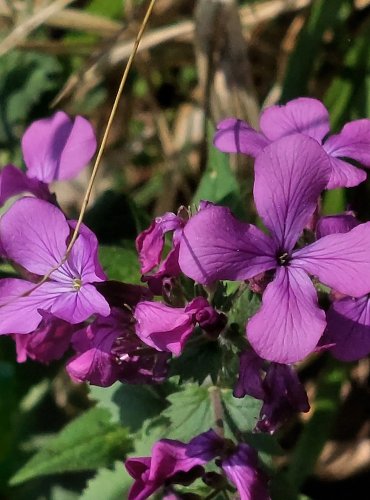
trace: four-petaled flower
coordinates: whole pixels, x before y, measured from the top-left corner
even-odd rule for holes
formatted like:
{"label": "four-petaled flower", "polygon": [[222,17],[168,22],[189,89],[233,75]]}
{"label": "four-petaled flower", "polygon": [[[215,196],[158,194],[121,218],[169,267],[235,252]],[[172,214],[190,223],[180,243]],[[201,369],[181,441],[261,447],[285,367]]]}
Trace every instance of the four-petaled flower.
{"label": "four-petaled flower", "polygon": [[329,158],[315,140],[301,134],[296,134],[278,140],[269,145],[256,157],[254,197],[258,213],[271,233],[269,237],[256,227],[236,220],[227,208],[212,206],[201,211],[187,222],[180,244],[179,263],[183,273],[201,284],[210,284],[218,280],[248,280],[262,273],[274,271],[273,278],[264,292],[260,310],[247,323],[247,336],[254,349],[262,358],[282,363],[292,363],[300,360],[313,351],[324,331],[326,324],[324,311],[319,308],[316,290],[309,276],[317,277],[321,282],[345,295],[359,297],[370,291],[370,223],[361,224],[345,234],[330,234],[303,248],[295,248],[302,232],[316,208],[318,197],[327,184],[331,171]]}
{"label": "four-petaled flower", "polygon": [[293,100],[284,105],[275,105],[265,109],[262,113],[260,119],[260,126],[261,132],[256,131],[245,122],[234,118],[228,118],[219,123],[214,142],[215,146],[223,152],[242,153],[255,157],[269,144],[277,139],[297,133],[301,133],[310,136],[320,144],[329,156],[332,169],[327,188],[348,187],[356,186],[366,179],[366,173],[348,162],[347,158],[358,161],[366,167],[370,167],[370,119],[355,120],[346,124],[339,134],[332,135],[327,138],[330,130],[329,113],[323,104],[317,99],[301,97]]}
{"label": "four-petaled flower", "polygon": [[[97,258],[98,243],[96,237],[86,226],[82,226],[78,237],[66,261],[60,265],[66,253],[68,240],[75,223],[67,221],[62,212],[55,206],[43,200],[25,197],[18,201],[5,213],[0,222],[0,236],[3,250],[9,259],[25,270],[29,280],[7,278],[0,281],[0,334],[32,332],[38,327],[43,318],[40,311],[46,311],[61,319],[73,324],[80,323],[96,313],[106,317],[111,309],[106,300],[97,290],[93,283],[104,281],[106,278]],[[50,273],[49,279],[38,287],[34,284],[42,277]]]}

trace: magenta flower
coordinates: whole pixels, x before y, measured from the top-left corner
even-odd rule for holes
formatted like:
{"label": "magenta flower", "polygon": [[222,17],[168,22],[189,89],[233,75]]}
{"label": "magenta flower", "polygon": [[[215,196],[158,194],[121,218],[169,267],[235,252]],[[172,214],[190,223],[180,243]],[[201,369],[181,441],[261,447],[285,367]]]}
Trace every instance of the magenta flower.
{"label": "magenta flower", "polygon": [[69,347],[72,335],[78,327],[53,316],[47,312],[39,311],[43,319],[38,328],[33,332],[27,335],[19,334],[14,334],[13,337],[16,343],[17,361],[20,363],[25,362],[28,358],[46,364],[50,362],[61,358]]}
{"label": "magenta flower", "polygon": [[136,480],[130,491],[128,496],[128,500],[144,500],[166,484],[189,482],[202,475],[203,471],[202,465],[207,461],[198,457],[191,457],[187,455],[187,445],[175,440],[163,439],[154,444],[151,457],[144,457],[130,458],[126,460],[125,465],[128,473]]}
{"label": "magenta flower", "polygon": [[[93,283],[105,280],[105,276],[98,261],[97,252],[98,243],[95,236],[87,227],[83,226],[66,262],[53,272],[47,281],[35,289],[34,282],[10,278],[0,280],[0,334],[17,333],[29,333],[35,330],[43,319],[40,311],[46,311],[61,319],[73,324],[80,323],[96,313],[106,316],[111,312],[108,303],[95,287]],[[36,282],[60,263],[64,256],[74,222],[68,222],[61,211],[53,205],[45,201],[33,198],[23,198],[15,203],[3,216],[0,222],[0,236],[2,245],[7,258],[23,268],[29,277]]]}
{"label": "magenta flower", "polygon": [[[172,289],[172,279],[178,277],[180,273],[178,262],[179,243],[181,238],[183,228],[185,224],[185,220],[179,215],[169,212],[153,220],[149,228],[140,233],[136,240],[136,246],[139,256],[141,267],[142,281],[147,282],[150,289],[154,294],[159,295],[166,292],[166,286]],[[165,241],[165,234],[173,230],[172,247],[166,257],[162,261],[162,257]]]}
{"label": "magenta flower", "polygon": [[185,308],[177,308],[168,306],[159,302],[142,301],[136,307],[134,314],[136,321],[136,333],[141,340],[148,345],[160,351],[167,351],[179,356],[183,350],[188,339],[191,335],[197,322],[203,330],[208,331],[213,335],[219,333],[225,325],[225,316],[219,313],[213,309],[205,298],[201,297],[197,297],[190,302]]}
{"label": "magenta flower", "polygon": [[255,176],[254,197],[258,212],[272,236],[266,235],[255,226],[236,220],[227,208],[212,206],[201,211],[187,222],[180,245],[179,263],[183,273],[201,284],[209,284],[219,280],[248,280],[262,273],[274,271],[273,279],[267,286],[263,296],[261,309],[247,323],[247,337],[254,349],[262,358],[281,363],[292,363],[302,359],[314,350],[326,326],[325,314],[318,306],[317,294],[309,275],[315,276],[324,284],[344,294],[359,298],[370,291],[370,223],[361,224],[345,234],[330,234],[303,248],[295,249],[300,235],[315,210],[318,197],[326,185],[330,174],[330,163],[328,157],[315,140],[302,135],[293,135],[281,139],[268,146],[258,156],[255,163]]}
{"label": "magenta flower", "polygon": [[308,135],[317,141],[329,155],[332,170],[327,189],[356,186],[366,179],[366,173],[348,162],[347,158],[358,161],[366,167],[370,167],[370,120],[366,119],[357,120],[347,123],[339,134],[333,135],[327,138],[330,128],[328,111],[319,100],[305,97],[292,100],[285,105],[275,105],[268,108],[263,111],[260,118],[260,126],[261,132],[256,131],[243,121],[232,118],[227,119],[219,123],[214,142],[215,146],[223,152],[242,153],[255,157],[269,144],[277,139],[297,133]]}
{"label": "magenta flower", "polygon": [[230,441],[219,437],[212,429],[197,436],[190,441],[187,447],[187,455],[191,457],[203,459],[209,461],[220,456],[220,461],[218,462],[226,476],[236,487],[240,500],[268,500],[270,497],[267,486],[267,478],[263,472],[259,469],[257,451],[245,443],[240,443],[236,445]]}
{"label": "magenta flower", "polygon": [[94,131],[90,123],[81,116],[76,116],[73,121],[66,113],[59,111],[49,118],[38,120],[32,123],[25,132],[22,139],[22,150],[26,168],[26,174],[10,164],[0,171],[0,204],[4,204],[6,200],[12,196],[25,192],[33,194],[37,197],[44,199],[50,199],[50,193],[47,185],[53,181],[70,179],[77,176],[83,168],[87,166],[96,151],[96,140]]}
{"label": "magenta flower", "polygon": [[112,308],[111,314],[107,317],[99,317],[91,324],[75,333],[72,339],[72,344],[77,354],[67,363],[67,371],[75,382],[83,382],[87,381],[94,385],[105,387],[112,385],[117,380],[135,384],[142,383],[151,383],[162,382],[167,374],[170,355],[166,353],[159,353],[155,350],[146,347],[135,334],[133,327],[133,320],[130,312],[125,309]]}

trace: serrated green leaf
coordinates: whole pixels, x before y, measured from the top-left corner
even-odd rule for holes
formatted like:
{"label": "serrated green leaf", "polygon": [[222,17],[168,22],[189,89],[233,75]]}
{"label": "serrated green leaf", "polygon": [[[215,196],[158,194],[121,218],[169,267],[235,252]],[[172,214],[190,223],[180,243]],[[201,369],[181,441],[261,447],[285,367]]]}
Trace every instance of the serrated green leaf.
{"label": "serrated green leaf", "polygon": [[178,439],[186,442],[196,435],[206,431],[214,425],[214,418],[213,411],[211,404],[209,389],[205,387],[200,387],[194,384],[189,384],[183,390],[170,395],[167,398],[171,405],[161,414],[165,417],[169,419],[170,423],[166,436],[174,439]]}
{"label": "serrated green leaf", "polygon": [[111,423],[109,411],[99,408],[93,408],[74,420],[63,429],[60,434],[50,439],[47,445],[42,449],[25,464],[10,481],[10,485],[15,485],[35,477],[70,471],[76,471],[89,470],[110,465],[116,459],[123,458],[131,448],[131,442],[128,438],[127,431],[120,426]]}
{"label": "serrated green leaf", "polygon": [[247,433],[252,431],[257,423],[262,405],[262,402],[249,396],[245,396],[244,398],[235,398],[230,389],[225,389],[221,391],[223,405],[225,412],[225,430],[231,435],[235,435],[235,431],[243,433]]}
{"label": "serrated green leaf", "polygon": [[132,485],[134,480],[127,472],[122,462],[115,462],[113,469],[100,469],[95,477],[87,482],[87,486],[80,497],[80,500],[95,500],[99,499],[110,500],[121,500],[126,497],[126,494]]}
{"label": "serrated green leaf", "polygon": [[91,386],[90,391],[90,398],[98,403],[98,407],[108,409],[112,416],[115,422],[119,422],[125,427],[129,428],[131,432],[137,432],[142,426],[145,420],[158,416],[167,405],[165,398],[159,395],[152,386],[146,385],[131,385],[118,382],[108,388],[102,388]]}
{"label": "serrated green leaf", "polygon": [[214,133],[213,127],[209,126],[208,135],[210,142],[208,154],[208,163],[197,190],[193,198],[193,203],[198,205],[201,200],[206,200],[223,205],[227,206],[232,209],[235,213],[243,213],[239,183],[236,178],[230,167],[229,155],[221,152],[213,146],[212,141]]}
{"label": "serrated green leaf", "polygon": [[210,341],[205,341],[198,345],[192,345],[186,346],[180,357],[173,358],[171,362],[171,375],[179,375],[181,381],[193,381],[202,384],[209,375],[213,383],[216,383],[218,375],[222,365],[222,350],[218,342]]}
{"label": "serrated green leaf", "polygon": [[140,280],[141,277],[138,256],[133,244],[128,245],[128,242],[126,247],[112,246],[107,246],[101,245],[99,248],[99,258],[103,268],[110,280],[116,280],[134,284],[142,284]]}
{"label": "serrated green leaf", "polygon": [[113,397],[115,393],[119,388],[121,384],[120,382],[116,382],[116,383],[109,387],[89,386],[89,397],[92,401],[96,402],[98,407],[107,409],[111,415],[112,421],[118,423],[120,415],[119,414],[119,409],[117,405],[113,400]]}
{"label": "serrated green leaf", "polygon": [[229,323],[236,323],[241,326],[244,327],[248,319],[256,313],[260,306],[261,300],[259,296],[246,288],[233,304],[232,308],[228,314],[229,319]]}
{"label": "serrated green leaf", "polygon": [[127,427],[133,432],[138,431],[142,426],[145,420],[150,419],[158,415],[167,406],[166,401],[159,396],[151,386],[121,384],[117,391],[113,394],[112,401],[116,404],[119,409],[120,420],[121,424]]}

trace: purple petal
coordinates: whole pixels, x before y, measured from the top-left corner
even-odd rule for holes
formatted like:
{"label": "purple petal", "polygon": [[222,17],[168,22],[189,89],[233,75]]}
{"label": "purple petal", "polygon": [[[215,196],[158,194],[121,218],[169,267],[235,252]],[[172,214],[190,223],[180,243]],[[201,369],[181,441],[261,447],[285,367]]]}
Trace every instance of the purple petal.
{"label": "purple petal", "polygon": [[370,291],[370,261],[369,257],[370,241],[370,223],[366,223],[359,225],[347,233],[335,234],[325,236],[312,244],[295,252],[290,266],[297,268],[300,267],[310,274],[317,277],[324,284],[343,294],[355,297],[360,297]]}
{"label": "purple petal", "polygon": [[263,400],[265,395],[262,383],[262,375],[261,371],[265,362],[260,357],[255,354],[253,350],[248,351],[243,351],[239,357],[239,372],[238,379],[233,392],[234,397],[241,398],[247,395],[249,395],[257,399]]}
{"label": "purple petal", "polygon": [[135,310],[134,315],[136,322],[136,333],[141,340],[146,344],[160,351],[166,351],[171,352],[176,355],[180,355],[184,347],[187,340],[193,331],[195,322],[191,313],[186,313],[184,308],[174,308],[158,302],[151,302],[143,301],[138,304]]}
{"label": "purple petal", "polygon": [[292,250],[299,236],[315,210],[320,193],[326,186],[330,175],[331,169],[328,157],[320,146],[312,139],[299,134],[281,139],[268,146],[257,158],[255,164],[255,176],[254,195],[257,211],[270,231],[277,245],[280,249],[288,252]]}
{"label": "purple petal", "polygon": [[256,157],[261,150],[270,142],[264,135],[258,132],[241,120],[233,118],[229,118],[219,122],[214,138],[214,145],[221,151],[228,153],[242,153]]}
{"label": "purple petal", "polygon": [[202,284],[208,284],[218,280],[226,279],[231,280],[245,280],[265,271],[274,268],[276,264],[275,257],[276,248],[271,239],[254,226],[239,221],[233,216],[228,208],[216,206],[210,206],[191,218],[185,227],[180,246],[179,262],[181,270],[189,277]]}
{"label": "purple petal", "polygon": [[6,165],[0,172],[0,205],[3,205],[10,197],[23,193],[30,193],[39,198],[44,199],[50,199],[50,193],[46,184],[36,179],[30,179],[19,169],[12,165]]}
{"label": "purple petal", "polygon": [[55,295],[50,294],[45,288],[46,283],[35,289],[35,284],[23,280],[10,278],[0,280],[0,334],[7,334],[16,333],[23,334],[33,332],[39,325],[43,318],[39,310],[50,310],[55,300]]}
{"label": "purple petal", "polygon": [[266,377],[263,382],[265,393],[264,403],[260,415],[260,419],[256,427],[259,431],[273,433],[282,424],[295,413],[300,412],[308,412],[310,407],[305,389],[301,383],[293,367],[276,363],[271,363],[267,371]]}
{"label": "purple petal", "polygon": [[[102,268],[98,258],[98,241],[94,233],[86,226],[82,224],[79,230],[79,235],[71,250],[67,263],[72,274],[81,278],[84,283],[105,281],[107,278]],[[68,221],[71,228],[74,229],[76,225],[76,221]]]}
{"label": "purple petal", "polygon": [[210,429],[209,431],[202,433],[194,438],[188,443],[187,448],[186,454],[190,457],[198,457],[202,459],[207,462],[221,455],[224,450],[225,446],[225,440],[216,434],[214,430]]}
{"label": "purple petal", "polygon": [[325,328],[325,314],[318,306],[317,293],[309,278],[303,270],[289,267],[281,267],[277,269],[275,279],[268,285],[264,294],[261,308],[249,321],[247,325],[247,336],[252,346],[259,356],[265,359],[282,363],[293,363],[301,360],[314,350]]}
{"label": "purple petal", "polygon": [[64,180],[74,178],[89,162],[96,151],[96,138],[91,124],[81,116],[77,116],[74,121],[63,112],[58,112],[49,118],[36,121],[29,126],[22,138],[22,149],[25,162],[28,169],[27,175],[32,178],[36,178],[46,183],[58,180]]}
{"label": "purple petal", "polygon": [[327,216],[320,218],[316,226],[316,235],[318,239],[319,239],[330,234],[346,233],[352,229],[360,224],[360,223],[356,218],[351,212],[330,216]]}
{"label": "purple petal", "polygon": [[346,123],[340,133],[335,135],[331,135],[324,144],[324,147],[327,153],[335,157],[345,157],[353,159],[368,167],[370,166],[370,119],[361,119]]}
{"label": "purple petal", "polygon": [[367,295],[358,299],[347,298],[334,302],[331,306],[327,314],[327,320],[328,326],[325,338],[326,342],[335,344],[330,350],[337,359],[344,361],[354,361],[366,356],[370,353],[370,301]]}
{"label": "purple petal", "polygon": [[43,319],[37,330],[27,335],[15,334],[14,339],[16,343],[17,357],[17,362],[24,362],[28,358],[35,360],[42,363],[48,363],[55,360],[60,359],[67,350],[70,344],[71,337],[75,329],[70,324],[52,316],[48,313],[42,311],[41,314]]}
{"label": "purple petal", "polygon": [[132,487],[128,496],[128,500],[144,500],[163,485],[175,480],[176,475],[187,473],[191,474],[192,470],[197,470],[192,479],[200,476],[203,470],[200,466],[206,462],[203,459],[195,457],[190,457],[186,455],[187,446],[183,443],[173,440],[163,439],[154,444],[152,451],[152,458],[148,457],[142,457],[130,458],[126,460],[125,466],[129,474],[135,479],[135,483]]}
{"label": "purple petal", "polygon": [[[72,379],[78,382],[87,381],[94,385],[105,387],[112,385],[120,376],[123,362],[118,364],[117,359],[121,356],[114,350],[119,339],[119,345],[125,352],[135,350],[140,342],[135,335],[132,342],[130,328],[131,317],[128,312],[120,308],[113,308],[109,317],[99,317],[85,328],[78,331],[73,335],[72,344],[77,354],[67,363],[67,370]],[[127,353],[125,357],[130,357]]]}
{"label": "purple petal", "polygon": [[169,478],[179,472],[188,472],[194,467],[206,463],[205,459],[201,457],[190,457],[187,453],[187,445],[179,441],[167,439],[162,439],[155,444],[152,450],[152,460],[148,479],[154,481],[159,478]]}
{"label": "purple petal", "polygon": [[273,141],[282,137],[296,133],[301,133],[311,137],[320,143],[330,130],[328,111],[320,101],[315,99],[302,97],[293,100],[284,105],[275,105],[270,107],[263,111],[260,120],[260,126],[261,130],[269,139]]}
{"label": "purple petal", "polygon": [[327,189],[333,189],[341,187],[351,187],[356,186],[363,182],[367,178],[367,174],[362,170],[352,165],[346,161],[330,156],[330,161],[332,168],[331,174],[330,178],[328,182]]}
{"label": "purple petal", "polygon": [[270,497],[267,486],[267,477],[258,469],[257,452],[245,443],[240,443],[237,447],[234,453],[222,461],[222,468],[230,481],[236,486],[240,500],[269,500]]}
{"label": "purple petal", "polygon": [[55,206],[45,201],[33,198],[23,198],[15,202],[12,206],[2,217],[0,223],[0,234],[3,247],[8,257],[31,272],[40,275],[46,274],[61,261],[66,249],[66,240],[69,234],[70,230],[63,213]]}
{"label": "purple petal", "polygon": [[74,290],[72,285],[61,290],[60,283],[51,281],[46,283],[48,292],[51,294],[55,293],[57,296],[50,310],[50,312],[59,318],[67,321],[72,324],[76,324],[86,320],[94,314],[99,314],[103,316],[108,316],[110,312],[110,307],[105,299],[96,289],[92,284],[83,284],[79,290]]}

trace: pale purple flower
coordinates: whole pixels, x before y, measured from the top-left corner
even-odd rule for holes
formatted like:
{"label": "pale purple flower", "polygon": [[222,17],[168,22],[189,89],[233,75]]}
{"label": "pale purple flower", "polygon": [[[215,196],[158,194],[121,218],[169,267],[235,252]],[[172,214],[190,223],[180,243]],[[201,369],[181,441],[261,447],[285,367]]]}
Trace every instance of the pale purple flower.
{"label": "pale purple flower", "polygon": [[25,132],[22,139],[22,150],[26,168],[25,173],[10,164],[0,171],[0,205],[4,204],[7,199],[15,195],[27,192],[37,197],[51,201],[52,197],[47,186],[53,181],[70,179],[77,176],[83,168],[85,168],[95,153],[96,147],[96,140],[94,131],[90,123],[83,117],[77,116],[72,120],[66,113],[59,111],[49,118],[38,120],[32,123]]}
{"label": "pale purple flower", "polygon": [[[347,297],[335,290],[331,294],[334,300],[327,313],[327,329],[322,339],[321,344],[330,350],[334,357],[343,361],[354,361],[366,356],[370,353],[370,300],[368,295],[359,298]],[[335,216],[331,216],[323,217],[319,222],[316,231],[318,237],[338,233],[346,233],[360,224],[352,212],[349,212]]]}
{"label": "pale purple flower", "polygon": [[163,439],[154,444],[151,457],[142,457],[130,458],[126,460],[125,465],[128,473],[136,480],[128,495],[128,500],[145,500],[163,486],[175,483],[191,482],[202,475],[204,471],[202,465],[207,461],[198,457],[191,457],[187,455],[187,445],[179,441],[167,439]]}
{"label": "pale purple flower", "polygon": [[328,111],[322,103],[316,99],[303,97],[292,100],[285,105],[275,105],[268,108],[263,111],[260,118],[260,132],[256,131],[245,122],[232,118],[228,118],[219,123],[214,142],[215,146],[223,152],[242,153],[255,157],[270,143],[282,137],[298,133],[308,135],[317,141],[329,155],[332,171],[327,185],[327,189],[356,186],[366,179],[366,173],[348,162],[347,158],[358,161],[366,167],[370,167],[370,120],[366,119],[355,120],[346,124],[339,134],[332,135],[327,138],[330,128]]}
{"label": "pale purple flower", "polygon": [[7,258],[24,268],[28,275],[33,276],[36,281],[52,271],[48,280],[37,287],[30,281],[9,278],[0,280],[0,334],[17,333],[30,333],[38,327],[42,319],[40,310],[48,312],[59,318],[74,324],[80,323],[94,314],[108,315],[110,311],[107,301],[97,290],[94,283],[104,281],[105,277],[97,257],[98,243],[96,237],[86,226],[82,226],[78,237],[66,261],[55,270],[51,270],[60,264],[65,254],[74,222],[68,222],[62,212],[55,206],[45,201],[28,197],[17,200],[0,220],[0,236],[2,245]]}
{"label": "pale purple flower", "polygon": [[141,340],[148,345],[160,351],[164,351],[171,352],[177,356],[182,352],[197,323],[207,332],[208,331],[213,335],[220,333],[225,325],[225,317],[213,309],[205,298],[201,297],[197,297],[190,302],[186,307],[180,308],[171,307],[159,302],[142,301],[136,306],[134,314],[136,321],[136,333]]}
{"label": "pale purple flower", "polygon": [[327,184],[331,169],[328,157],[314,139],[301,135],[293,135],[277,140],[265,148],[258,156],[255,163],[254,197],[258,213],[271,233],[270,237],[254,226],[236,220],[227,208],[212,206],[201,211],[190,220],[185,227],[180,244],[179,264],[184,274],[202,284],[210,284],[218,280],[248,280],[262,273],[275,270],[274,278],[268,285],[263,295],[262,306],[247,324],[247,337],[253,348],[262,358],[281,363],[292,363],[302,359],[314,350],[326,326],[325,314],[318,306],[317,294],[309,275],[315,276],[324,284],[344,294],[359,298],[370,291],[370,223],[361,224],[345,234],[330,234],[303,248],[295,249],[302,231],[315,210],[318,197]]}
{"label": "pale purple flower", "polygon": [[43,319],[38,328],[33,332],[26,335],[22,334],[15,334],[12,336],[16,343],[17,361],[20,363],[25,362],[28,358],[46,364],[52,361],[60,359],[69,347],[72,335],[78,327],[53,316],[47,312],[39,311]]}
{"label": "pale purple flower", "polygon": [[155,350],[146,347],[135,334],[132,316],[128,309],[121,309],[114,307],[108,317],[99,317],[91,324],[75,333],[72,339],[72,344],[76,354],[67,364],[67,371],[75,382],[83,382],[87,381],[93,385],[108,387],[118,380],[134,384],[143,383],[153,383],[162,382],[167,374],[170,355],[166,353],[159,353]]}
{"label": "pale purple flower", "polygon": [[187,452],[188,456],[209,461],[217,457],[221,458],[218,463],[226,476],[237,489],[240,500],[268,500],[270,497],[267,486],[267,478],[264,473],[260,470],[258,462],[258,456],[256,450],[245,443],[240,443],[236,445],[230,441],[222,438],[216,434],[212,429],[197,436],[190,441],[187,447]]}

